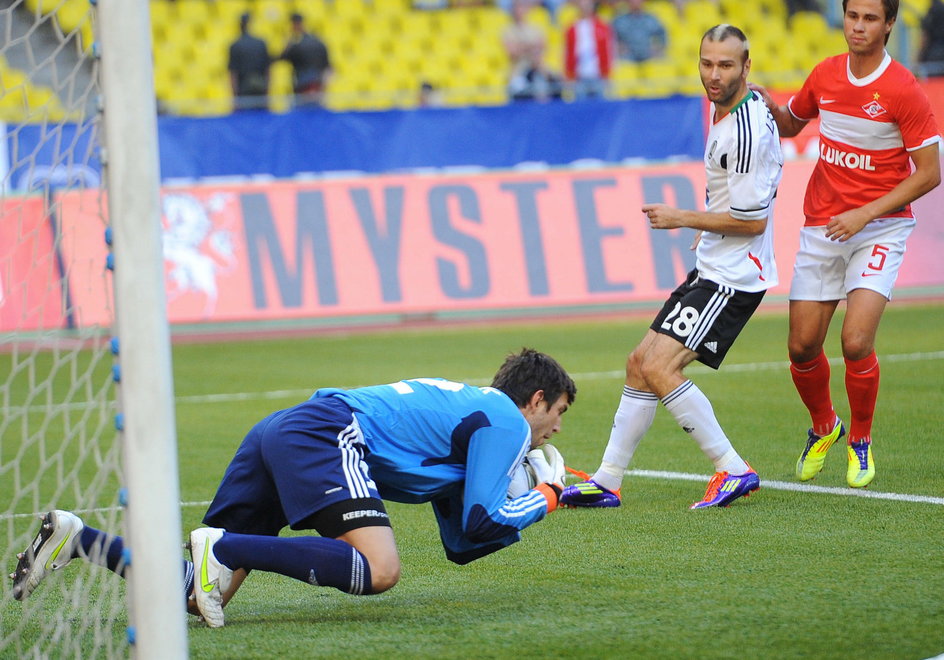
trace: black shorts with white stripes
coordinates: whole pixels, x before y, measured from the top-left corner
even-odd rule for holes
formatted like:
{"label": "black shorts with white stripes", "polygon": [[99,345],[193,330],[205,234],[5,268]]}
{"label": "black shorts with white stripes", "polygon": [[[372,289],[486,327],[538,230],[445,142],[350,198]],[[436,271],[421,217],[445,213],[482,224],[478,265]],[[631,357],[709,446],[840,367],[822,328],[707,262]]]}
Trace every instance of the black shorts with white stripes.
{"label": "black shorts with white stripes", "polygon": [[653,322],[650,327],[656,332],[670,336],[698,354],[698,361],[717,370],[731,346],[764,297],[765,292],[745,292],[699,277],[697,270],[692,270],[684,282],[674,290]]}

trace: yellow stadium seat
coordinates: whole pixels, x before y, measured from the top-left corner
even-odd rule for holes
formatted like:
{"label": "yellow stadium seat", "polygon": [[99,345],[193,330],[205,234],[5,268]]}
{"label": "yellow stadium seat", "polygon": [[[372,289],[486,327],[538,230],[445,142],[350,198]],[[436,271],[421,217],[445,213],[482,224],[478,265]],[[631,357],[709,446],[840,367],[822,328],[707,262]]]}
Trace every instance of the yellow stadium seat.
{"label": "yellow stadium seat", "polygon": [[188,23],[197,23],[204,24],[209,20],[211,13],[210,4],[204,0],[174,0],[177,5],[177,14],[178,20]]}
{"label": "yellow stadium seat", "polygon": [[637,96],[642,82],[641,65],[635,62],[621,60],[616,63],[611,76],[611,89],[612,93],[615,98],[626,98]]}
{"label": "yellow stadium seat", "polygon": [[473,21],[481,35],[495,35],[498,39],[502,32],[511,23],[511,18],[507,13],[496,7],[478,7],[472,9]]}
{"label": "yellow stadium seat", "polygon": [[688,0],[683,6],[682,11],[681,22],[701,33],[714,26],[723,22],[719,7],[713,0]]}
{"label": "yellow stadium seat", "polygon": [[28,78],[24,72],[16,68],[6,66],[0,70],[0,93],[6,93],[18,87],[24,87],[28,82]]}
{"label": "yellow stadium seat", "polygon": [[930,7],[931,0],[902,0],[900,9],[904,9],[907,11],[901,12],[900,10],[900,17],[902,13],[913,13],[923,17]]}
{"label": "yellow stadium seat", "polygon": [[658,97],[666,96],[677,92],[680,88],[681,80],[679,69],[679,65],[671,61],[662,59],[644,61],[640,66],[640,71],[642,82],[640,92],[641,96]]}
{"label": "yellow stadium seat", "polygon": [[785,23],[787,18],[786,2],[783,0],[753,0],[757,10],[765,14],[770,19],[776,20]]}
{"label": "yellow stadium seat", "polygon": [[65,35],[78,32],[83,50],[88,51],[92,46],[94,40],[91,15],[91,8],[88,0],[67,0],[57,7],[55,15],[56,21]]}
{"label": "yellow stadium seat", "polygon": [[645,11],[654,15],[663,23],[667,30],[678,24],[680,21],[679,11],[677,6],[673,0],[649,0],[645,5]]}
{"label": "yellow stadium seat", "polygon": [[821,13],[813,11],[799,11],[789,18],[789,25],[790,29],[793,33],[794,38],[802,38],[808,40],[812,40],[819,39],[829,31],[829,26],[825,18]]}
{"label": "yellow stadium seat", "polygon": [[329,3],[331,11],[336,20],[346,20],[355,17],[363,18],[369,15],[372,11],[369,7],[365,7],[364,0],[342,0]]}
{"label": "yellow stadium seat", "polygon": [[688,65],[694,69],[697,65],[701,39],[705,30],[681,22],[668,36],[667,45],[667,56],[675,62]]}
{"label": "yellow stadium seat", "polygon": [[719,6],[725,22],[735,25],[743,30],[743,25],[751,20],[756,11],[756,5],[751,2],[746,2],[743,0],[719,0]]}
{"label": "yellow stadium seat", "polygon": [[167,97],[171,89],[175,84],[175,80],[170,71],[164,68],[157,67],[154,71],[154,83],[156,96],[161,99]]}
{"label": "yellow stadium seat", "polygon": [[28,103],[25,89],[22,85],[11,89],[7,88],[0,97],[0,120],[13,122],[26,120],[28,117]]}
{"label": "yellow stadium seat", "polygon": [[579,16],[579,9],[572,3],[568,2],[560,6],[555,17],[557,24],[561,30],[566,30],[572,23],[576,21]]}
{"label": "yellow stadium seat", "polygon": [[[409,0],[369,0],[370,5],[369,12],[374,15],[391,14],[400,14],[409,11],[410,7]],[[297,2],[306,3],[310,2],[310,0],[297,0]]]}
{"label": "yellow stadium seat", "polygon": [[212,21],[214,30],[226,29],[227,30],[234,30],[234,38],[237,30],[239,18],[244,13],[251,12],[252,4],[249,0],[227,0],[224,2],[212,2],[208,3],[211,16],[208,20]]}
{"label": "yellow stadium seat", "polygon": [[545,30],[551,29],[554,23],[553,19],[547,10],[543,5],[538,4],[533,6],[527,11],[525,19],[527,23],[533,24]]}

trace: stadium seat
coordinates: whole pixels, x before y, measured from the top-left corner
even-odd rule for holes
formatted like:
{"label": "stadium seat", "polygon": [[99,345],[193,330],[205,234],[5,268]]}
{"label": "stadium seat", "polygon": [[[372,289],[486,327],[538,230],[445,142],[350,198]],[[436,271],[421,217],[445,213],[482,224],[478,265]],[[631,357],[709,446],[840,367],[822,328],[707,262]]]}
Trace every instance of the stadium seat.
{"label": "stadium seat", "polygon": [[80,36],[82,50],[88,51],[92,46],[94,39],[91,16],[91,7],[88,0],[66,0],[56,8],[56,20],[64,34],[76,33]]}
{"label": "stadium seat", "polygon": [[921,21],[929,9],[931,0],[902,0],[899,11],[899,22],[912,29],[916,34],[920,27]]}
{"label": "stadium seat", "polygon": [[668,59],[654,59],[641,63],[641,73],[642,83],[639,89],[640,96],[647,97],[662,97],[677,93],[681,87],[680,65]]}
{"label": "stadium seat", "polygon": [[568,2],[560,6],[556,15],[556,22],[560,29],[564,31],[579,17],[579,9],[572,3]]}
{"label": "stadium seat", "polygon": [[[335,72],[325,98],[332,109],[366,109],[412,105],[421,82],[430,81],[442,91],[446,104],[465,102],[494,103],[505,94],[509,64],[501,43],[501,35],[511,19],[508,13],[493,5],[454,8],[447,11],[413,11],[410,0],[150,0],[154,39],[156,92],[162,99],[173,93],[179,102],[183,85],[192,93],[206,95],[214,106],[229,86],[225,60],[229,44],[236,38],[239,13],[252,11],[254,32],[265,39],[272,55],[281,52],[288,37],[288,15],[295,10],[303,14],[308,28],[323,37],[329,48]],[[678,93],[702,94],[696,71],[698,46],[703,31],[719,22],[731,22],[743,28],[750,39],[755,72],[781,87],[799,81],[820,58],[844,48],[840,32],[827,26],[820,15],[794,15],[788,32],[784,0],[688,0],[681,13],[673,0],[648,0],[646,9],[659,17],[669,33],[665,59],[642,66],[618,66],[613,75],[613,97]],[[540,5],[531,9],[531,19],[545,30],[547,41],[545,64],[558,74],[563,68],[563,33],[577,15],[576,5],[567,2],[553,17]],[[284,111],[290,83],[291,71],[283,62],[272,71],[273,111]],[[785,52],[781,43],[794,43],[793,52]],[[904,0],[909,7],[927,0]],[[30,6],[39,7],[40,0],[26,0]],[[180,79],[188,71],[190,82]],[[85,4],[89,0],[66,0]]]}
{"label": "stadium seat", "polygon": [[28,121],[29,117],[29,107],[25,87],[21,85],[10,88],[5,88],[3,93],[0,97],[0,121]]}
{"label": "stadium seat", "polygon": [[684,5],[682,9],[681,21],[690,29],[694,29],[702,34],[708,29],[722,22],[722,17],[718,5],[712,0],[688,0]]}
{"label": "stadium seat", "polygon": [[765,18],[773,20],[785,24],[787,19],[787,13],[786,2],[783,0],[754,0],[754,4],[757,10],[764,14]]}
{"label": "stadium seat", "polygon": [[624,60],[619,60],[613,70],[611,78],[611,91],[613,96],[620,99],[638,96],[643,83],[642,78],[641,66],[638,63]]}
{"label": "stadium seat", "polygon": [[526,22],[536,25],[546,32],[554,28],[555,23],[553,18],[544,6],[539,4],[531,7],[526,14]]}

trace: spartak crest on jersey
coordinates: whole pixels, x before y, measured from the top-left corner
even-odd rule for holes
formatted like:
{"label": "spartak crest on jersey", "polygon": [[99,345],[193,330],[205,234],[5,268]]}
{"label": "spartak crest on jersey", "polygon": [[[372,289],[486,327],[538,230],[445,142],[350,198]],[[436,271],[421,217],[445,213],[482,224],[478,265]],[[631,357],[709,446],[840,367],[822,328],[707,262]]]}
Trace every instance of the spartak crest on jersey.
{"label": "spartak crest on jersey", "polygon": [[880,95],[878,92],[874,92],[872,100],[861,107],[861,108],[870,118],[874,119],[882,114],[886,113],[886,109],[878,102]]}

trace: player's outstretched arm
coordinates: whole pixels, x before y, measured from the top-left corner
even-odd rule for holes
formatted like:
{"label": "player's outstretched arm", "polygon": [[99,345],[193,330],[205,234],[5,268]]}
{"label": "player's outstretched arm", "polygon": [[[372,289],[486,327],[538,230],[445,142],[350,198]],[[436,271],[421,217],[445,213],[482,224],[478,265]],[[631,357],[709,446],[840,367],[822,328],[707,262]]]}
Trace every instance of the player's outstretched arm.
{"label": "player's outstretched arm", "polygon": [[654,229],[670,229],[688,227],[693,229],[734,236],[754,236],[762,234],[766,227],[767,219],[753,220],[743,220],[735,218],[728,213],[718,213],[676,209],[663,204],[650,204],[642,206],[642,211],[648,216],[650,227]]}

